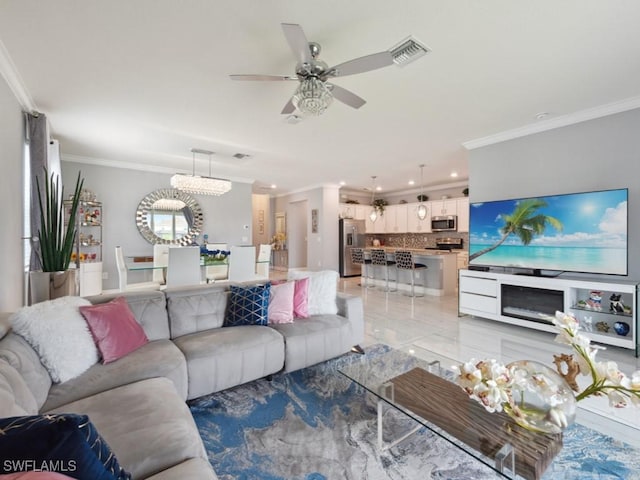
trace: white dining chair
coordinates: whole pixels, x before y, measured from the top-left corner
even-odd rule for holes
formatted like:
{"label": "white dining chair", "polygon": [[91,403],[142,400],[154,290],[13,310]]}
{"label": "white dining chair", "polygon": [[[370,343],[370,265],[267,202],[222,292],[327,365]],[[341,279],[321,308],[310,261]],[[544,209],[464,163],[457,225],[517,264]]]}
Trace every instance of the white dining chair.
{"label": "white dining chair", "polygon": [[260,279],[268,279],[269,277],[270,266],[271,256],[271,244],[260,244],[259,249],[258,255],[256,263],[256,276]]}
{"label": "white dining chair", "polygon": [[153,264],[154,268],[153,273],[153,280],[162,284],[166,283],[166,269],[168,266],[169,244],[154,244],[153,253]]}
{"label": "white dining chair", "polygon": [[230,248],[229,267],[229,281],[234,282],[243,282],[255,280],[257,279],[255,271],[256,259],[256,250],[255,246],[233,246]]}
{"label": "white dining chair", "polygon": [[191,247],[171,247],[169,250],[166,284],[167,288],[189,285],[196,285],[201,284],[200,248],[196,246]]}
{"label": "white dining chair", "polygon": [[160,282],[150,281],[152,282],[138,282],[130,284],[128,282],[128,271],[121,246],[116,246],[115,249],[116,264],[119,278],[118,290],[121,292],[136,290],[156,290],[160,288]]}

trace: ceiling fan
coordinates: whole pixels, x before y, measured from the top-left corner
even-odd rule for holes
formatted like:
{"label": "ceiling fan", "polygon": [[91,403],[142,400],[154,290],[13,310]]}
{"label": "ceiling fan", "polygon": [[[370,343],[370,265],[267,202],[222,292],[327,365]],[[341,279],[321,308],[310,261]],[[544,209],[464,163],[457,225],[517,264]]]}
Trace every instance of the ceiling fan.
{"label": "ceiling fan", "polygon": [[361,57],[330,67],[323,61],[318,58],[321,48],[318,43],[308,41],[302,27],[297,24],[282,23],[282,28],[287,41],[297,61],[295,72],[295,76],[283,75],[270,75],[242,74],[230,75],[232,80],[251,81],[299,81],[300,83],[294,94],[281,111],[282,114],[291,114],[297,109],[303,113],[317,116],[322,114],[331,103],[334,98],[357,110],[367,102],[357,95],[337,85],[327,82],[331,78],[357,74],[384,67],[394,63],[391,52],[386,51]]}

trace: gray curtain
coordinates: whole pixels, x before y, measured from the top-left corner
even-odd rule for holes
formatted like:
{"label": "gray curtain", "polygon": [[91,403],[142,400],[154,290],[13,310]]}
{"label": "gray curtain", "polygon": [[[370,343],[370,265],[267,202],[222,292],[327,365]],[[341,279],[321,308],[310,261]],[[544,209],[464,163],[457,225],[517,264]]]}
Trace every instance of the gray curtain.
{"label": "gray curtain", "polygon": [[29,158],[27,159],[30,175],[30,230],[31,240],[30,271],[42,269],[39,253],[39,242],[34,240],[37,236],[39,228],[40,211],[36,186],[36,178],[38,178],[42,189],[46,181],[44,169],[48,164],[48,145],[46,115],[35,113],[25,113],[26,129],[25,127],[26,142],[29,146]]}

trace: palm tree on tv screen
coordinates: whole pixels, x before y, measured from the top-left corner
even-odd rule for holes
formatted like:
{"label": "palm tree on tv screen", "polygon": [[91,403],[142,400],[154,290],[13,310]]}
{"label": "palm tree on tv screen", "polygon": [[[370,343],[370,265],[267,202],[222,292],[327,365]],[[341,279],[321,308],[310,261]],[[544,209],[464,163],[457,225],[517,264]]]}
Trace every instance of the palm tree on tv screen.
{"label": "palm tree on tv screen", "polygon": [[501,214],[500,217],[504,220],[505,224],[500,230],[502,237],[494,244],[471,255],[468,260],[472,260],[495,249],[503,243],[512,234],[516,234],[524,245],[528,245],[536,235],[543,233],[547,225],[550,225],[557,230],[561,231],[563,227],[561,222],[557,218],[536,212],[540,209],[548,205],[545,201],[538,199],[527,199],[519,202],[514,210],[511,214]]}

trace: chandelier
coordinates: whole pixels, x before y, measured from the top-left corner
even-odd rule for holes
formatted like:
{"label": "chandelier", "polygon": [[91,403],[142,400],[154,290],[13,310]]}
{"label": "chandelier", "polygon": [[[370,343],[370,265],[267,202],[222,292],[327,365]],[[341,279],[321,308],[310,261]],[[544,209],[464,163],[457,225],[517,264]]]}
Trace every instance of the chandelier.
{"label": "chandelier", "polygon": [[374,201],[375,201],[375,182],[376,176],[372,176],[372,198],[371,202],[372,208],[371,212],[369,214],[369,218],[371,222],[375,222],[376,221],[378,216]]}
{"label": "chandelier", "polygon": [[[183,174],[176,174],[172,176],[170,183],[172,187],[188,193],[199,195],[214,195],[219,196],[231,190],[232,184],[230,180],[211,177],[211,156],[214,152],[206,150],[196,149],[191,149],[193,157],[193,175]],[[195,157],[196,153],[208,155],[209,159],[209,176],[199,176],[195,175]]]}
{"label": "chandelier", "polygon": [[417,215],[420,220],[424,220],[426,218],[427,214],[427,208],[424,204],[423,201],[424,197],[424,193],[423,174],[424,164],[419,165],[421,172],[421,183],[420,202],[421,202],[417,209]]}
{"label": "chandelier", "polygon": [[302,80],[299,86],[296,90],[292,98],[292,103],[300,112],[316,116],[321,115],[328,107],[332,103],[333,97],[330,91],[323,82],[316,77],[311,76]]}

